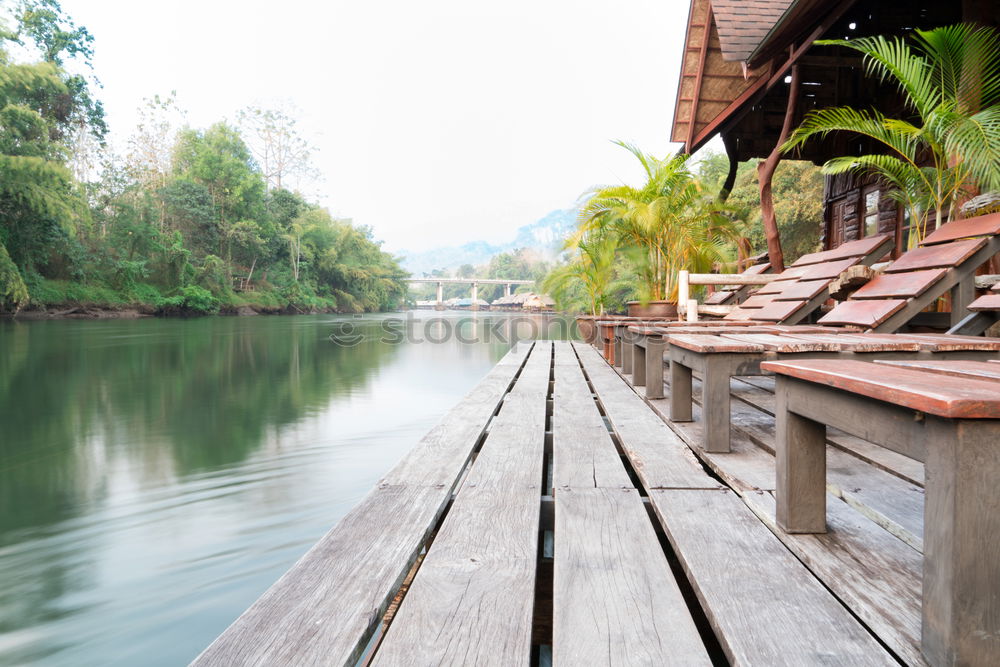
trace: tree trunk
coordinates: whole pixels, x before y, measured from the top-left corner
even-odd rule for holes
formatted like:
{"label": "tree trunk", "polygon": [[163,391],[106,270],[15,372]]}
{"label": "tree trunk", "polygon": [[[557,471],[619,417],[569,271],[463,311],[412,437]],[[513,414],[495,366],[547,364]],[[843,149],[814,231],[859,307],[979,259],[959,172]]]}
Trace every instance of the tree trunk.
{"label": "tree trunk", "polygon": [[765,161],[758,166],[762,221],[767,241],[768,254],[772,272],[780,272],[784,270],[783,255],[772,195],[772,179],[781,158],[781,146],[787,139],[791,131],[800,85],[800,65],[794,64],[791,70],[791,80],[785,117],[781,133],[774,149]]}

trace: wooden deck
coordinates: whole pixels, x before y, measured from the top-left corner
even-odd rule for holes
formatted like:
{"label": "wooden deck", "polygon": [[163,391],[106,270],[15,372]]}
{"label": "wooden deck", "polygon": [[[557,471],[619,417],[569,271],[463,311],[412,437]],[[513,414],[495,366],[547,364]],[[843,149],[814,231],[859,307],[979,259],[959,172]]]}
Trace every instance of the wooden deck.
{"label": "wooden deck", "polygon": [[830,433],[828,451],[829,533],[791,536],[775,528],[773,379],[766,377],[732,379],[732,452],[709,455],[688,444],[701,441],[701,421],[672,424],[665,418],[669,398],[646,401],[589,344],[542,341],[519,345],[349,514],[196,660],[199,665],[241,664],[524,665],[550,661],[557,665],[832,665],[919,664],[923,465],[844,434]]}

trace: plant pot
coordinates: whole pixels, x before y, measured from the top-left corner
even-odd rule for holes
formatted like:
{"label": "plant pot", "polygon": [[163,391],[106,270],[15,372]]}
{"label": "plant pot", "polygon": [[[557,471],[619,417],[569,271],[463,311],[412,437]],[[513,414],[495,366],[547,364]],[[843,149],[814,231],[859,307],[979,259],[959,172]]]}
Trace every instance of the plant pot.
{"label": "plant pot", "polygon": [[644,304],[638,301],[631,301],[627,303],[629,317],[676,319],[678,315],[677,304],[674,302],[662,300],[650,301]]}
{"label": "plant pot", "polygon": [[580,337],[585,342],[592,344],[596,338],[596,320],[594,316],[586,315],[584,316],[576,316],[576,322]]}

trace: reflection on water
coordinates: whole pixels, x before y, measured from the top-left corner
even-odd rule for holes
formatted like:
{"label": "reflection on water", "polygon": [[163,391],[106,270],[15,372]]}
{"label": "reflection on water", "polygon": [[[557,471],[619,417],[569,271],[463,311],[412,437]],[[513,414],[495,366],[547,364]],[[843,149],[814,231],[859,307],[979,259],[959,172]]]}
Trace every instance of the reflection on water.
{"label": "reflection on water", "polygon": [[[507,316],[422,313],[416,321],[387,323],[386,317],[348,318],[321,316],[79,322],[0,322],[0,664],[32,662],[59,665],[187,663],[342,516],[508,349],[512,326]],[[534,333],[530,322],[520,326],[522,337]]]}

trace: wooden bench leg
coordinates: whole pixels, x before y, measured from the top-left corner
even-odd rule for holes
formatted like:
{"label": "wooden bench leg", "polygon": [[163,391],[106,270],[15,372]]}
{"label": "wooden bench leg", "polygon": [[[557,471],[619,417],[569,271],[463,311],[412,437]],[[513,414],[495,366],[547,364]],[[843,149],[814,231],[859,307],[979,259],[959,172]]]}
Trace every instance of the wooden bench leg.
{"label": "wooden bench leg", "polygon": [[706,452],[715,453],[726,453],[731,451],[730,444],[731,433],[730,384],[731,377],[729,366],[724,360],[709,356],[706,360],[702,381],[702,419],[704,427],[704,438],[703,447]]}
{"label": "wooden bench leg", "polygon": [[826,533],[826,426],[788,410],[787,401],[790,388],[787,378],[778,375],[776,383],[776,516],[779,527],[787,533]]}
{"label": "wooden bench leg", "polygon": [[977,665],[996,664],[1000,651],[1000,528],[1000,424],[993,420],[979,422],[946,420],[927,417],[927,441],[923,595],[922,650],[931,665]]}
{"label": "wooden bench leg", "polygon": [[621,362],[622,373],[626,375],[631,375],[633,372],[633,354],[634,346],[630,340],[623,340],[621,344]]}
{"label": "wooden bench leg", "polygon": [[646,348],[642,345],[637,344],[633,346],[633,359],[632,363],[633,369],[633,375],[632,382],[633,386],[644,386],[646,383]]}
{"label": "wooden bench leg", "polygon": [[676,360],[670,360],[670,420],[677,422],[689,422],[693,420],[692,399],[692,371],[690,367],[685,366]]}
{"label": "wooden bench leg", "polygon": [[647,340],[645,360],[645,394],[647,398],[654,399],[663,398],[663,386],[664,376],[663,367],[664,363],[663,359],[664,347],[663,341],[658,339]]}
{"label": "wooden bench leg", "polygon": [[621,338],[614,334],[611,340],[612,344],[613,365],[620,368],[622,367],[622,351],[623,347]]}

